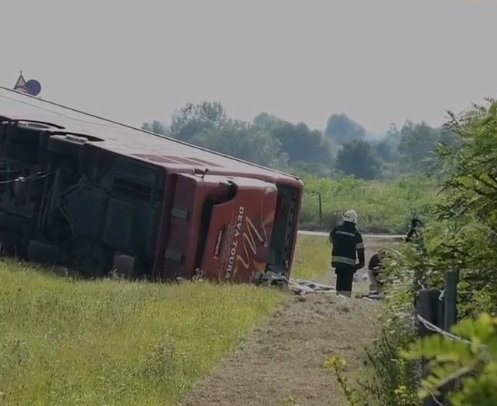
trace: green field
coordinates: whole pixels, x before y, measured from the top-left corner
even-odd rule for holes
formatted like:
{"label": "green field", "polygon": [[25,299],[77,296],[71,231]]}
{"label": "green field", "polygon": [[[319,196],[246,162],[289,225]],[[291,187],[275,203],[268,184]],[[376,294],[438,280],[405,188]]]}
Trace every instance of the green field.
{"label": "green field", "polygon": [[[439,182],[435,179],[414,176],[387,181],[367,181],[346,177],[338,179],[320,178],[308,175],[303,178],[305,185],[305,191],[300,229],[315,230],[319,229],[328,230],[340,219],[340,214],[349,209],[355,209],[359,216],[359,228],[362,232],[379,233],[406,233],[413,215],[421,216],[428,223],[432,217],[432,212],[439,187]],[[318,192],[321,194],[322,204],[322,221],[320,225]]]}
{"label": "green field", "polygon": [[[0,265],[0,404],[101,405],[162,405],[173,404],[185,394],[197,380],[203,376],[253,328],[276,311],[279,304],[289,296],[275,289],[250,286],[216,285],[204,282],[175,285],[124,282],[117,280],[79,281],[62,278],[42,270],[5,260]],[[308,278],[326,272],[327,252],[322,253],[323,238],[305,237],[299,239],[295,275]]]}

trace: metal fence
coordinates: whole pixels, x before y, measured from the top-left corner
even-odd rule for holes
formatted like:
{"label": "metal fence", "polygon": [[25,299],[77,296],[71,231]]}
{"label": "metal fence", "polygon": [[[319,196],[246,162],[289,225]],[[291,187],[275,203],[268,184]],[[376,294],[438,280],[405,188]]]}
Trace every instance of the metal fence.
{"label": "metal fence", "polygon": [[[459,275],[458,271],[450,271],[446,273],[444,290],[423,288],[418,291],[417,299],[415,304],[418,329],[418,334],[422,337],[432,334],[440,334],[449,339],[463,341],[467,341],[461,338],[456,336],[449,332],[450,328],[457,322],[457,287],[459,279]],[[448,392],[453,389],[453,385],[449,384],[441,390],[441,395],[437,396],[433,395],[424,401],[423,406],[446,405]],[[427,373],[426,362],[422,361],[422,374],[424,378]]]}

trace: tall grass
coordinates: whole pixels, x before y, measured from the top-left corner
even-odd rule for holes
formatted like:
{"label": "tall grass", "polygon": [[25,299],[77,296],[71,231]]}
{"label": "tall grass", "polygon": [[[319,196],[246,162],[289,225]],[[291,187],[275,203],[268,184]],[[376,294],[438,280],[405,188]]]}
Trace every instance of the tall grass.
{"label": "tall grass", "polygon": [[[309,230],[318,229],[329,230],[340,219],[339,214],[348,209],[355,209],[359,215],[359,228],[364,232],[405,233],[408,229],[410,221],[414,215],[420,216],[425,220],[430,220],[439,185],[437,180],[421,176],[417,177],[402,178],[391,181],[367,181],[346,177],[337,179],[327,178],[319,178],[309,175],[304,177],[305,191],[300,228]],[[321,193],[323,221],[320,226],[318,193]]]}
{"label": "tall grass", "polygon": [[321,278],[330,270],[331,254],[331,247],[327,237],[317,236],[299,235],[297,243],[296,252],[292,274],[292,278],[303,279]]}
{"label": "tall grass", "polygon": [[[0,405],[173,405],[227,353],[235,347],[241,338],[256,325],[273,313],[287,296],[280,290],[244,285],[216,285],[205,282],[174,285],[147,283],[131,283],[113,280],[79,281],[62,278],[34,267],[3,260],[0,264]],[[322,238],[300,237],[294,274],[299,277],[309,277],[323,272]]]}
{"label": "tall grass", "polygon": [[217,286],[207,283],[187,283],[175,286],[144,283],[130,283],[106,280],[87,282],[65,280],[16,264],[3,262],[0,269],[0,404],[98,405],[165,405],[174,403],[197,379],[208,371],[261,317],[270,313],[282,299],[283,293],[274,290],[245,286]]}

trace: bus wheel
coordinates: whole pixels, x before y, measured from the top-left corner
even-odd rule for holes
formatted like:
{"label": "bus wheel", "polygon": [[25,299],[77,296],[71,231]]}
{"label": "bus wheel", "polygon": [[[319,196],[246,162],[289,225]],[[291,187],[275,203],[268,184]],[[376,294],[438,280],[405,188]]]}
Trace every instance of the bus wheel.
{"label": "bus wheel", "polygon": [[114,257],[113,267],[113,271],[118,277],[126,279],[133,279],[136,275],[136,261],[135,257],[127,256],[129,255],[124,255],[116,254]]}

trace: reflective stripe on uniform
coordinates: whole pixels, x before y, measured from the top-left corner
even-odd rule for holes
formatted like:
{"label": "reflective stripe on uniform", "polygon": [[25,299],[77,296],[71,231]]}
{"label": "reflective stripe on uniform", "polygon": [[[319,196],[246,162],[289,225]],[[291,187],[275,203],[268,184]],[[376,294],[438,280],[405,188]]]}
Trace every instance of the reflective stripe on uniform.
{"label": "reflective stripe on uniform", "polygon": [[363,242],[359,242],[361,243],[357,243],[355,247],[356,247],[357,251],[359,249],[364,249],[364,245]]}
{"label": "reflective stripe on uniform", "polygon": [[355,237],[355,234],[350,232],[339,230],[338,231],[337,229],[336,234],[346,235],[351,237]]}
{"label": "reflective stripe on uniform", "polygon": [[355,266],[356,262],[355,263],[355,259],[353,259],[341,256],[332,256],[332,262]]}

